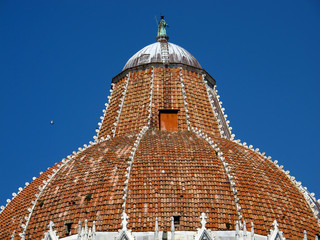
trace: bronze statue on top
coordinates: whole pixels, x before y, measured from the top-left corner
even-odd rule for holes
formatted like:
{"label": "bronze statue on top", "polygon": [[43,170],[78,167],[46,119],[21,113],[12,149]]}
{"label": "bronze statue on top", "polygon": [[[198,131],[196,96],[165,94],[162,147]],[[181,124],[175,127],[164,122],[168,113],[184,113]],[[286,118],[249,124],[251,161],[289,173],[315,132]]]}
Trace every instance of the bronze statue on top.
{"label": "bronze statue on top", "polygon": [[156,39],[158,41],[164,39],[168,40],[169,38],[166,33],[166,28],[169,27],[169,26],[164,19],[164,16],[161,16],[161,19],[159,23],[158,24],[158,33]]}

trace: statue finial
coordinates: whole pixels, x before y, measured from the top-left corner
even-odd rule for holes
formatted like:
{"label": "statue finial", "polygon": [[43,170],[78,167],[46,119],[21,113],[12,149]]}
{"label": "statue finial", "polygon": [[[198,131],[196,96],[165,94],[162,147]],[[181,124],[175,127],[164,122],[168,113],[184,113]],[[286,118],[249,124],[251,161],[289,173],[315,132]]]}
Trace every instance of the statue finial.
{"label": "statue finial", "polygon": [[167,40],[167,42],[169,38],[166,33],[166,28],[169,27],[169,26],[164,19],[164,16],[161,16],[161,19],[158,25],[158,33],[156,39],[157,41],[162,40]]}

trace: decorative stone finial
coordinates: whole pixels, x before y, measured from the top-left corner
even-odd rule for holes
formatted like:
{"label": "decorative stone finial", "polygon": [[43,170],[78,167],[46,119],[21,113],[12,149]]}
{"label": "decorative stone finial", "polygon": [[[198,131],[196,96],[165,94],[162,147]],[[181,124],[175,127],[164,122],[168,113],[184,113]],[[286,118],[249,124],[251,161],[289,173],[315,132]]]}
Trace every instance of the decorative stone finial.
{"label": "decorative stone finial", "polygon": [[274,230],[278,230],[278,226],[279,226],[276,220],[275,219],[272,225],[274,226]]}
{"label": "decorative stone finial", "polygon": [[254,239],[254,224],[255,223],[251,222],[251,239]]}
{"label": "decorative stone finial", "polygon": [[205,229],[205,226],[207,222],[205,219],[208,218],[205,214],[206,213],[202,213],[200,217],[201,221],[201,229]]}
{"label": "decorative stone finial", "polygon": [[174,240],[175,230],[174,221],[174,217],[171,217],[171,239]]}
{"label": "decorative stone finial", "polygon": [[92,231],[95,235],[96,229],[96,223],[97,222],[93,221]]}
{"label": "decorative stone finial", "polygon": [[127,226],[128,222],[127,219],[129,219],[129,218],[125,212],[123,212],[121,217],[122,221],[121,223],[122,227],[122,231],[123,230],[127,231]]}
{"label": "decorative stone finial", "polygon": [[84,227],[81,226],[81,222],[79,220],[78,225],[78,231],[77,240],[96,240],[96,236],[95,221],[93,221],[92,228],[89,228],[88,225],[88,220],[86,219],[84,223],[85,223]]}
{"label": "decorative stone finial", "polygon": [[246,223],[247,222],[243,221],[243,235],[246,240],[247,234],[247,232]]}
{"label": "decorative stone finial", "polygon": [[235,239],[238,240],[240,239],[240,234],[239,225],[239,221],[236,221],[236,228]]}
{"label": "decorative stone finial", "polygon": [[81,237],[81,221],[79,221],[78,224],[78,239],[82,238]]}
{"label": "decorative stone finial", "polygon": [[50,221],[48,226],[50,231],[53,231],[53,227],[55,226],[53,222],[51,221]]}
{"label": "decorative stone finial", "polygon": [[156,217],[155,220],[155,226],[154,239],[156,239],[157,240],[158,238],[159,229],[158,224],[158,217]]}
{"label": "decorative stone finial", "polygon": [[158,41],[164,40],[168,41],[169,38],[166,33],[166,28],[169,27],[169,26],[164,19],[164,16],[161,16],[161,19],[159,23],[158,24],[158,33],[156,39]]}
{"label": "decorative stone finial", "polygon": [[[60,238],[56,235],[56,231],[53,230],[54,225],[55,226],[53,222],[51,221],[50,220],[48,227],[49,227],[49,231],[44,233],[44,238],[41,240],[57,240]],[[25,239],[25,233],[24,236],[20,239]]]}

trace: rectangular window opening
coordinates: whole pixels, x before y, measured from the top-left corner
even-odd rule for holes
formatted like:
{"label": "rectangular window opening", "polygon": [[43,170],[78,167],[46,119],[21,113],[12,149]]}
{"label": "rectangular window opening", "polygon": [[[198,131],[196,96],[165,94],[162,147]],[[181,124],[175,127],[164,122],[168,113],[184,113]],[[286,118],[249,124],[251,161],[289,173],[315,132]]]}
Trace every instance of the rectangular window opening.
{"label": "rectangular window opening", "polygon": [[175,225],[180,225],[180,216],[173,216],[174,220],[174,225],[177,226]]}
{"label": "rectangular window opening", "polygon": [[69,236],[71,235],[72,223],[67,223],[65,224],[66,228],[66,235]]}
{"label": "rectangular window opening", "polygon": [[165,131],[178,131],[178,111],[180,110],[172,109],[161,109],[163,110],[159,110],[159,129]]}

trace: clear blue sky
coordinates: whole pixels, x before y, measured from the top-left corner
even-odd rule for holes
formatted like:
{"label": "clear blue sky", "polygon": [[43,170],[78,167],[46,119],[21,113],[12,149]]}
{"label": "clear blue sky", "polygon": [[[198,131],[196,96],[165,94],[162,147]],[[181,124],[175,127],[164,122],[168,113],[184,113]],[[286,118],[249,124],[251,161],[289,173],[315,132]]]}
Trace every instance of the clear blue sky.
{"label": "clear blue sky", "polygon": [[[319,0],[247,1],[72,1],[2,1],[0,3],[0,101],[1,105],[0,134],[0,205],[5,205],[7,199],[28,181],[77,149],[92,140],[109,92],[112,77],[119,73],[128,59],[141,48],[155,41],[156,31],[155,16],[165,15],[169,26],[168,33],[170,41],[187,49],[216,80],[222,102],[237,138],[259,148],[281,164],[287,170],[320,199],[319,171],[320,167],[319,139],[320,129],[320,82],[320,4]],[[56,124],[50,125],[52,119]]]}

